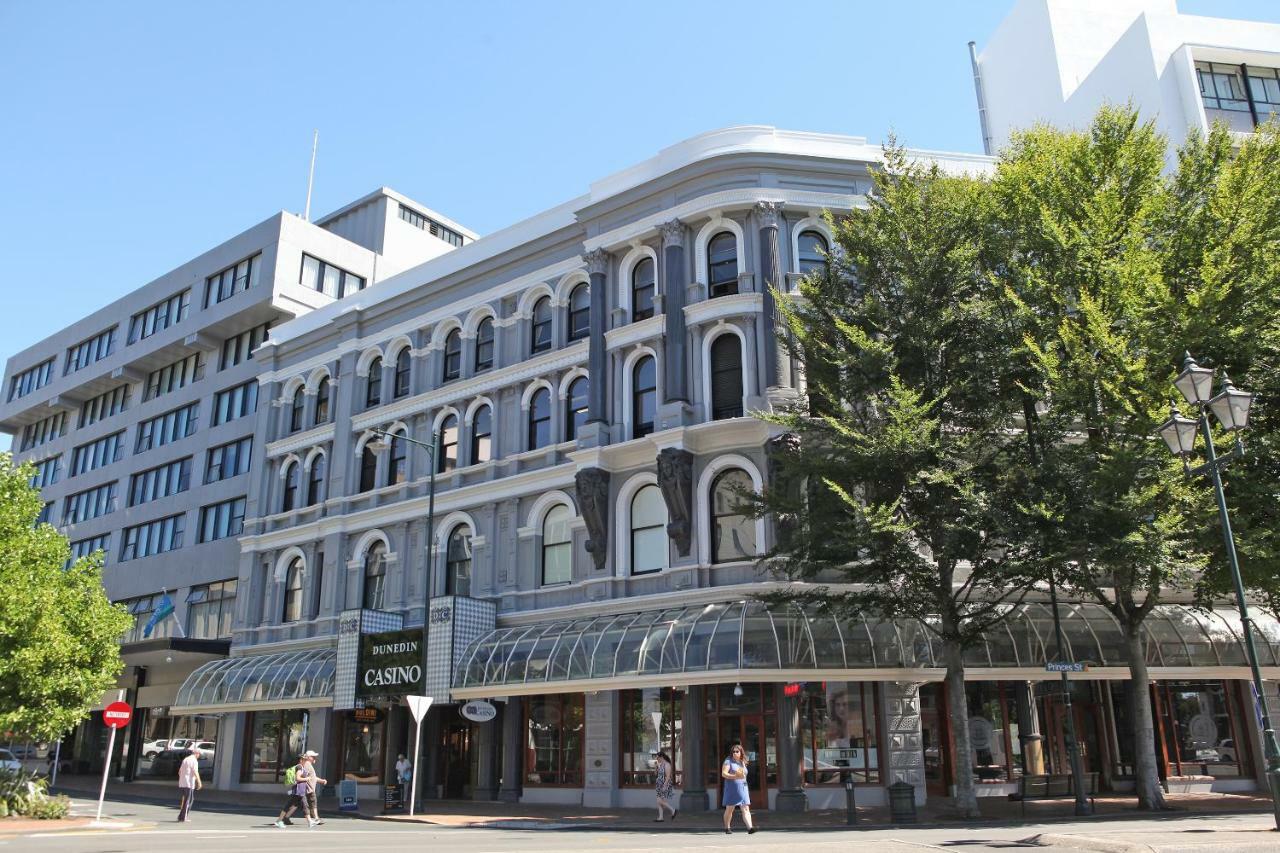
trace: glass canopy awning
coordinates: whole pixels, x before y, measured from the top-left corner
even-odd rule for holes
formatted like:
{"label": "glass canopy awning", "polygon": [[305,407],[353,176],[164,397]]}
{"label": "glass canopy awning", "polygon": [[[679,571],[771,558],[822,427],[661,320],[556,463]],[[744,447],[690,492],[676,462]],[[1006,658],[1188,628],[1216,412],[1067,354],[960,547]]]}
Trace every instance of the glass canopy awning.
{"label": "glass canopy awning", "polygon": [[[478,695],[482,687],[499,696],[503,688],[595,681],[644,682],[647,675],[667,684],[688,681],[680,676],[738,673],[750,675],[820,673],[829,678],[843,672],[895,678],[890,671],[944,668],[941,643],[925,625],[912,619],[882,619],[871,616],[839,619],[823,608],[736,601],[495,629],[470,645],[462,655],[454,677],[454,692],[464,697]],[[1158,606],[1145,620],[1147,664],[1162,669],[1247,666],[1241,624],[1236,613],[1209,612],[1176,605]],[[1058,661],[1052,611],[1047,604],[1032,602],[1013,606],[1009,617],[966,653],[966,665],[975,668],[1044,668],[1045,662]],[[1059,606],[1066,645],[1062,658],[1102,667],[1127,667],[1121,627],[1102,605],[1073,603]],[[1280,622],[1260,612],[1254,617],[1262,635],[1258,648],[1263,667],[1280,667]]]}
{"label": "glass canopy awning", "polygon": [[324,706],[332,702],[337,651],[329,648],[230,658],[205,663],[191,673],[179,689],[170,713],[181,714]]}

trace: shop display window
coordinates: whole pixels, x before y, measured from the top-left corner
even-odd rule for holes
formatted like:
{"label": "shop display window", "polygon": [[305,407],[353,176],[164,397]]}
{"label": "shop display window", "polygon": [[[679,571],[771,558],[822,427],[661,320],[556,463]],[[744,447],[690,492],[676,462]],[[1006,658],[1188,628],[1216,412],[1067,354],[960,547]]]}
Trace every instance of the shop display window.
{"label": "shop display window", "polygon": [[176,778],[179,766],[190,748],[198,746],[201,750],[199,768],[207,780],[213,772],[219,732],[219,718],[214,715],[193,715],[171,716],[163,714],[163,709],[142,708],[135,711],[135,723],[143,726],[141,750],[137,758],[136,771],[138,775],[163,778]]}
{"label": "shop display window", "polygon": [[340,778],[363,783],[379,783],[382,779],[384,763],[385,733],[385,715],[381,710],[374,708],[364,708],[348,712],[344,716],[344,725],[341,773]]}
{"label": "shop display window", "polygon": [[1155,683],[1156,705],[1160,737],[1168,776],[1192,776],[1233,777],[1250,775],[1247,764],[1248,742],[1243,739],[1242,718],[1236,683],[1219,681],[1165,681]]}
{"label": "shop display window", "polygon": [[246,744],[246,757],[242,767],[241,782],[259,782],[282,783],[285,771],[307,748],[309,713],[305,710],[288,710],[249,712],[245,728],[249,735]]}
{"label": "shop display window", "polygon": [[674,765],[676,787],[681,784],[683,766],[681,744],[681,695],[671,688],[653,688],[620,691],[621,727],[621,771],[620,784],[625,787],[652,787],[655,781],[656,756],[659,750],[665,751]]}
{"label": "shop display window", "polygon": [[856,783],[877,783],[881,780],[878,685],[868,682],[822,682],[805,684],[800,698],[801,736],[805,784],[813,785],[840,784],[844,774],[851,772]]}
{"label": "shop display window", "polygon": [[530,697],[527,702],[525,780],[525,785],[541,785],[577,787],[583,785],[584,694],[554,694]]}
{"label": "shop display window", "polygon": [[970,682],[965,685],[966,700],[968,705],[971,758],[976,781],[980,783],[996,783],[1012,781],[1023,776],[1023,767],[1015,698],[1011,684],[1003,682]]}

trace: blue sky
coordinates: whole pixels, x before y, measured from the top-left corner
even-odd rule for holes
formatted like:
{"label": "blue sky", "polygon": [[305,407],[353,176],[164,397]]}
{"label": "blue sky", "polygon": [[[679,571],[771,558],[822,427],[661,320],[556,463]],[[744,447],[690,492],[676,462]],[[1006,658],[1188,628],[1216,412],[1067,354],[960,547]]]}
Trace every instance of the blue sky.
{"label": "blue sky", "polygon": [[[313,213],[322,214],[381,185],[391,186],[484,234],[583,192],[590,181],[649,156],[668,144],[716,127],[749,122],[883,139],[891,129],[912,146],[979,152],[980,144],[966,42],[984,43],[1013,0],[790,2],[307,2],[101,3],[0,0],[0,252],[4,262],[1,360],[281,209],[302,211],[312,128],[321,131]],[[1183,12],[1280,21],[1280,4],[1263,0],[1181,0]]]}

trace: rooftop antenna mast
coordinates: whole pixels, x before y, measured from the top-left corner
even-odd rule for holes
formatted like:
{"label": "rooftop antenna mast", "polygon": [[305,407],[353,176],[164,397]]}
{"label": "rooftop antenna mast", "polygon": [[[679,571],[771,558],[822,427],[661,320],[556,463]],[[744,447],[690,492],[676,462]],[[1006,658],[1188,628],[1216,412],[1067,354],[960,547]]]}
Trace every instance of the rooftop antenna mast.
{"label": "rooftop antenna mast", "polygon": [[311,155],[305,207],[304,212],[304,221],[310,221],[310,211],[313,185],[316,154],[318,143],[318,129],[313,131],[313,145]]}

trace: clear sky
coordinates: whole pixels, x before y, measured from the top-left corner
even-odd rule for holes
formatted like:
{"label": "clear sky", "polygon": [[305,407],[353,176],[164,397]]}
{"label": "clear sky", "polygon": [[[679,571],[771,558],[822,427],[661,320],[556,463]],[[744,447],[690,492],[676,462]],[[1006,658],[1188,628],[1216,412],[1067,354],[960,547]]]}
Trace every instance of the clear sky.
{"label": "clear sky", "polygon": [[[588,183],[697,133],[732,124],[754,123],[883,139],[891,130],[912,147],[981,151],[966,41],[984,42],[1014,0],[926,0],[603,2],[283,2],[70,2],[66,0],[0,0],[0,256],[3,260],[0,361],[280,210],[302,211],[313,127],[321,132],[312,214],[321,215],[384,184],[484,234],[586,191]],[[1180,0],[1182,12],[1279,21],[1280,5],[1272,0]]]}

